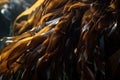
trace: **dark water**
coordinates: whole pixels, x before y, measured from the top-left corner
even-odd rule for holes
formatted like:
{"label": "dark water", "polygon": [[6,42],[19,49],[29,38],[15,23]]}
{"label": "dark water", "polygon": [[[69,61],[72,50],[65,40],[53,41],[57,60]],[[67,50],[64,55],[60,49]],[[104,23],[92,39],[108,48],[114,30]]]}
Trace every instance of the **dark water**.
{"label": "dark water", "polygon": [[[10,30],[10,25],[12,25],[17,16],[29,7],[31,6],[29,5],[31,5],[37,0],[23,0],[23,2],[21,2],[18,0],[10,0],[10,2],[9,3],[2,6],[0,8],[0,38],[7,36],[9,36]],[[6,5],[7,7],[4,6]]]}

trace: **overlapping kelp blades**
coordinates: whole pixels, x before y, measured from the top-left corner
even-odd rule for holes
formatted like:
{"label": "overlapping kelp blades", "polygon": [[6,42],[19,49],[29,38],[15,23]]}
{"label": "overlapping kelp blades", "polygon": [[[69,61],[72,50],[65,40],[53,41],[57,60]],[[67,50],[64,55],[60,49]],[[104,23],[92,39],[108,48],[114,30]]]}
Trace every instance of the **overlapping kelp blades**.
{"label": "overlapping kelp blades", "polygon": [[[24,30],[24,33],[26,30],[24,30],[24,29],[27,29],[27,30],[32,28],[32,25],[33,25],[33,20],[34,20],[34,17],[37,10],[37,11],[41,4],[44,2],[44,0],[38,0],[37,2],[35,2],[35,4],[33,4],[33,6],[30,7],[29,9],[20,14],[20,15],[17,17],[16,20],[14,21],[14,24],[13,24],[13,31],[14,33],[13,33],[14,35],[18,35],[18,32],[21,28],[25,28],[21,30]],[[28,17],[27,19],[21,21],[22,17],[24,19],[24,17]],[[33,15],[31,16],[31,15]],[[27,28],[29,28],[27,29]],[[29,15],[30,15],[30,16]],[[25,24],[25,25],[24,25]],[[24,27],[23,27],[24,26]],[[21,31],[20,31],[21,32]]]}
{"label": "overlapping kelp blades", "polygon": [[[58,24],[56,25],[54,33],[51,36],[50,41],[48,47],[47,47],[45,55],[42,56],[38,61],[36,73],[38,80],[39,78],[44,79],[44,80],[49,78],[54,80],[59,79],[57,78],[63,79],[63,72],[62,68],[63,68],[62,66],[60,67],[59,68],[60,64],[65,66],[67,64],[64,64],[64,60],[62,63],[63,56],[64,58],[66,54],[65,52],[65,48],[66,48],[70,45],[68,44],[67,43],[67,38],[69,38],[71,34],[70,31],[76,27],[72,25],[75,21],[76,23],[76,20],[72,22],[73,19],[76,15],[77,17],[77,14],[75,15],[74,11],[71,11],[71,12],[63,16]],[[49,73],[49,68],[53,67],[51,68],[55,71],[53,72],[52,73],[51,69]],[[71,49],[74,50],[74,49],[75,48]],[[54,66],[55,68],[55,69],[53,68]],[[64,72],[65,74],[67,73],[65,72]],[[55,74],[56,76],[56,77],[54,76]],[[37,74],[39,73],[40,75]],[[55,73],[56,71],[56,75]],[[55,64],[52,64],[53,63]],[[65,75],[64,76],[65,78]],[[48,76],[50,77],[47,77]]]}
{"label": "overlapping kelp blades", "polygon": [[[44,14],[50,13],[52,11],[60,8],[66,4],[66,3],[71,1],[73,0],[66,1],[68,0],[63,0],[59,1],[55,0],[50,1],[48,0],[50,2],[47,4],[45,4]],[[54,6],[55,5],[57,6]]]}
{"label": "overlapping kelp blades", "polygon": [[[61,41],[62,38],[62,36],[58,29],[60,29],[63,28],[63,23],[66,24],[66,22],[68,20],[62,21],[56,25],[54,34],[56,34],[57,40],[56,39],[54,40],[52,36],[53,34],[51,35],[50,40],[53,39],[54,41],[57,41],[57,42],[53,42],[58,44],[58,41]],[[51,44],[50,43],[48,47],[50,47],[51,49],[49,53],[52,57],[53,53],[52,52],[54,48],[56,48],[57,45],[52,43]],[[47,42],[45,41],[45,43],[43,44],[42,49],[46,44],[47,43],[48,46],[48,41]],[[25,72],[26,74],[29,74],[29,73],[26,73],[29,72],[30,70],[27,69]],[[66,28],[68,26],[64,25],[66,31],[67,28]],[[33,56],[30,57],[35,60]],[[46,53],[45,55],[42,56],[48,55],[48,53]],[[51,45],[55,45],[52,48]],[[60,48],[56,50],[59,50]],[[40,52],[41,52],[41,49],[40,49]],[[26,78],[26,76],[23,77]],[[48,40],[50,39],[48,38]],[[49,41],[49,42],[51,42],[51,41]],[[59,37],[58,34],[59,34]],[[60,46],[57,46],[60,47]],[[34,56],[37,57],[37,56]],[[40,65],[43,66],[43,65]],[[58,26],[60,26],[58,27]],[[32,61],[33,62],[33,60]],[[28,64],[28,65],[30,65]],[[28,67],[30,67],[28,66]],[[28,71],[26,72],[26,71]],[[69,17],[69,16],[68,16]],[[66,19],[66,18],[65,19]],[[60,28],[59,27],[60,27]],[[56,29],[57,29],[57,30]],[[55,36],[55,35],[54,35]],[[61,36],[61,37],[60,36]],[[58,40],[59,39],[59,40]],[[60,43],[59,43],[60,44]],[[47,46],[46,46],[47,47]],[[61,46],[62,47],[62,46]],[[48,48],[49,49],[49,48]],[[47,52],[47,51],[46,51]],[[56,53],[57,54],[57,53]],[[37,55],[37,54],[36,55]],[[38,56],[39,56],[39,55]],[[33,57],[33,58],[32,58]],[[49,59],[49,58],[48,58]],[[31,63],[30,63],[31,64]],[[29,68],[30,69],[30,68]]]}
{"label": "overlapping kelp blades", "polygon": [[[23,80],[30,79],[36,79],[34,78],[35,72],[36,64],[39,58],[43,56],[44,55],[49,42],[49,36],[43,43],[38,46],[37,47],[37,48],[30,52],[29,51],[29,55],[24,56],[23,60],[24,58],[25,61],[24,62],[25,64],[23,70],[19,70],[22,72],[25,72],[21,75],[24,75],[20,78]],[[23,65],[22,64],[22,66],[23,66]],[[31,72],[32,72],[32,73],[31,74]]]}
{"label": "overlapping kelp blades", "polygon": [[[54,57],[55,59],[58,60],[56,59],[58,55],[59,55],[63,53],[61,51],[62,51],[62,49],[65,47],[63,46],[64,44],[63,43],[64,41],[63,41],[64,37],[62,37],[60,35],[59,36],[57,35],[56,39],[54,38],[54,40],[60,40],[61,41],[61,43],[57,43],[58,42],[54,43],[54,46],[52,46],[52,48],[49,49],[48,51],[46,50],[46,52],[45,55],[44,55],[38,60],[38,63],[37,63],[37,70],[36,71],[37,73],[38,80],[41,77],[41,79],[46,79],[47,78],[46,68],[49,67],[49,65],[51,65],[51,60],[54,60]],[[38,73],[41,74],[39,77]],[[42,77],[42,76],[46,76],[46,77]],[[57,64],[57,63],[54,63]],[[48,46],[50,46],[48,45]],[[58,46],[58,45],[60,45]],[[52,38],[52,37],[51,37]],[[50,42],[51,42],[51,41]],[[48,48],[47,48],[48,49]],[[54,48],[54,49],[53,49]],[[60,50],[60,51],[59,50]],[[58,63],[59,64],[59,63]],[[45,70],[45,71],[44,70]],[[43,71],[44,71],[44,72]],[[56,77],[57,77],[57,76]]]}
{"label": "overlapping kelp blades", "polygon": [[65,6],[64,10],[62,11],[65,12],[70,11],[74,9],[81,8],[81,9],[84,8],[89,8],[90,6],[90,4],[86,4],[81,2],[75,2],[71,3]]}
{"label": "overlapping kelp blades", "polygon": [[[98,8],[96,11],[92,11],[96,13],[95,16],[93,12],[89,13],[92,15],[90,18],[88,13],[88,19],[86,18],[85,22],[82,22],[84,25],[81,27],[83,28],[81,32],[82,36],[81,34],[80,39],[81,40],[79,44],[80,48],[80,49],[78,48],[79,52],[78,50],[79,57],[80,55],[79,59],[80,61],[79,66],[81,66],[80,72],[81,71],[86,72],[83,70],[87,70],[83,68],[85,68],[85,66],[90,66],[87,68],[90,68],[92,72],[93,75],[93,72],[95,76],[94,76],[96,79],[103,80],[108,78],[105,78],[105,72],[106,74],[105,70],[106,60],[105,62],[104,58],[107,54],[104,53],[104,48],[105,50],[104,44],[105,46],[104,41],[101,41],[102,37],[104,37],[104,32],[111,27],[114,27],[114,22],[116,22],[115,18],[113,12],[114,14],[114,9],[113,11],[112,9],[108,7],[104,9],[104,12],[101,12],[100,13]],[[88,75],[85,73],[81,73],[84,74],[80,76],[84,76],[87,75],[81,80],[85,80],[86,79]],[[88,24],[92,23],[92,25],[90,25]],[[82,53],[81,56],[79,53]],[[93,80],[95,79],[90,79]],[[99,10],[101,11],[101,9]],[[87,16],[86,14],[85,16]],[[82,20],[84,21],[84,19]],[[91,20],[93,21],[90,21]]]}
{"label": "overlapping kelp blades", "polygon": [[[55,57],[53,55],[55,54],[57,57],[57,51],[58,53],[60,49],[60,52],[64,50],[61,49],[65,48],[61,46],[64,46],[65,43],[65,42],[63,39],[62,42],[64,42],[62,45],[61,43],[60,45],[59,40],[61,40],[63,35],[63,38],[65,34],[66,36],[66,32],[69,32],[69,30],[66,30],[71,27],[73,27],[67,24],[72,23],[75,21],[72,22],[72,16],[74,15],[71,15],[75,12],[74,11],[70,11],[72,12],[67,16],[66,15],[62,17],[64,18],[62,19],[61,20],[58,24],[56,28],[55,26],[55,31],[50,39],[50,43],[46,51],[45,56],[44,54],[42,61],[41,59],[40,63],[41,61],[40,66],[37,68],[41,70],[42,68],[39,67],[42,66],[41,64],[44,60],[44,58],[48,58],[49,60],[52,56]],[[52,55],[51,54],[49,59],[48,52],[50,54],[51,52]],[[54,79],[56,79],[60,75],[57,75],[56,78],[52,77]],[[54,44],[55,45],[53,45],[54,40],[55,41],[57,42],[55,43]],[[56,48],[57,45],[58,47],[55,51],[54,48]],[[54,47],[51,47],[52,44],[53,46]],[[70,23],[69,21],[70,19]],[[58,26],[59,24],[59,28]],[[52,39],[53,41],[51,41]],[[12,63],[11,61],[10,63]],[[65,24],[67,25],[64,25]],[[56,64],[57,66],[57,63]]]}
{"label": "overlapping kelp blades", "polygon": [[[27,53],[26,55],[24,54],[19,57],[17,61],[16,59],[16,62],[15,62],[9,66],[12,67],[12,71],[14,71],[13,74],[11,72],[12,75],[15,74],[20,76],[20,78],[18,79],[23,80],[30,79],[34,79],[34,68],[36,67],[36,63],[39,57],[43,56],[45,54],[45,50],[47,50],[42,48],[46,48],[48,44],[48,40],[50,39],[46,39],[43,43],[41,46],[41,44],[37,46],[34,50]],[[18,74],[18,72],[22,73],[23,74]],[[14,77],[13,79],[15,79]]]}
{"label": "overlapping kelp blades", "polygon": [[[24,67],[24,64],[18,64],[22,62],[22,63],[26,63],[25,67],[26,66],[30,67],[29,66],[29,64],[32,64],[29,62],[35,62],[33,61],[37,59],[34,59],[40,56],[41,54],[41,57],[44,53],[39,54],[35,54],[33,53],[38,53],[39,51],[38,52],[36,48],[37,46],[38,45],[42,45],[42,42],[38,44],[36,43],[36,41],[35,42],[36,44],[36,46],[35,46],[34,45],[35,36],[37,39],[35,39],[40,41],[37,42],[41,41],[38,39],[38,37],[43,36],[41,37],[46,38],[50,35],[51,35],[51,34],[54,30],[54,26],[58,23],[60,18],[57,18],[57,19],[45,23],[46,26],[41,27],[41,25],[39,29],[39,27],[35,29],[32,29],[32,30],[25,33],[21,34],[21,36],[19,35],[12,38],[10,38],[14,43],[14,40],[17,46],[18,43],[25,44],[20,41],[22,41],[28,39],[28,41],[30,37],[30,41],[26,42],[25,46],[26,48],[27,49],[23,48],[24,49],[25,49],[23,53],[21,51],[23,50],[19,51],[21,52],[20,55],[16,55],[16,52],[15,54],[11,53],[12,56],[7,59],[8,63],[7,61],[8,64],[6,65],[9,65],[10,69],[7,69],[11,71],[16,71],[17,69],[19,70],[21,66],[23,66],[22,68]],[[5,51],[12,48],[10,46],[11,46],[13,45],[9,44],[9,46],[8,46],[3,48],[3,53],[2,53],[3,55]],[[41,51],[43,52],[44,48],[43,50],[44,46],[46,48],[48,46],[45,46],[47,44],[43,42],[42,50],[41,48],[40,50],[41,53]],[[27,47],[27,43],[28,45],[32,45],[34,46],[34,48],[33,50],[32,52],[32,48],[31,46],[30,46],[31,48]],[[27,35],[28,33],[32,33],[31,34],[26,37],[26,33]],[[40,48],[42,47],[40,46],[38,46],[39,49]],[[47,43],[48,43],[48,39],[47,39]],[[28,44],[30,43],[32,43],[32,44]],[[23,56],[22,58],[20,57]],[[23,38],[22,36],[23,34]],[[20,45],[22,46],[24,45]],[[15,66],[16,64],[16,68]],[[12,69],[11,67],[12,65]],[[17,67],[18,65],[18,69]]]}
{"label": "overlapping kelp blades", "polygon": [[[1,66],[3,65],[4,67],[3,63],[4,65],[4,61],[6,64],[6,59],[9,63],[8,64],[10,65],[14,62],[22,55],[27,53],[28,52],[33,50],[37,45],[42,44],[42,43],[47,37],[49,35],[54,31],[52,30],[48,35],[49,30],[53,27],[44,27],[47,29],[41,30],[41,32],[38,33],[39,35],[36,34],[35,36],[29,37],[26,38],[21,40],[16,43],[15,44],[13,47],[6,51],[2,53],[1,54],[1,63],[2,61]],[[45,32],[42,33],[44,34],[41,33],[42,31],[46,31],[47,32],[47,36]],[[1,70],[1,72],[5,72],[3,71]],[[36,42],[36,46],[35,44]]]}
{"label": "overlapping kelp blades", "polygon": [[[10,49],[12,45],[13,46],[14,44],[20,40],[24,39],[24,38],[30,37],[34,35],[35,31],[29,31],[22,34],[21,35],[18,35],[13,37],[5,37],[0,40],[4,43],[2,43],[3,45],[1,46],[1,51],[4,52]],[[9,45],[9,47],[7,45]],[[7,47],[6,46],[7,46]]]}
{"label": "overlapping kelp blades", "polygon": [[[67,27],[68,27],[70,26],[66,26],[69,24],[65,21],[72,20],[70,19],[67,19],[67,16],[69,18],[70,16],[71,15],[65,16],[66,17],[64,21],[64,18],[63,21],[59,22],[56,26],[55,28],[55,32],[51,35],[50,40],[52,39],[53,41],[49,41],[49,46],[48,44],[48,40],[47,43],[48,47],[45,52],[46,52],[45,55],[44,55],[41,57],[40,58],[38,61],[40,60],[40,63],[37,65],[42,66],[43,66],[44,61],[45,58],[48,58],[49,60],[49,57],[54,57],[53,60],[55,57],[56,61],[57,59],[56,57],[59,51],[59,53],[64,50],[59,50],[62,49],[65,47],[62,48],[63,45],[65,44],[66,43],[64,42],[64,44],[63,44],[59,44],[61,43],[61,41],[66,41],[61,39],[64,39],[64,36],[62,36],[67,34],[63,33],[63,31],[64,31],[65,33],[67,29]],[[46,68],[46,67],[50,67],[49,66],[45,66],[41,68],[39,66],[39,69],[41,69],[42,69],[42,70],[40,70],[41,71],[40,72],[39,71],[35,70],[38,72],[40,73],[37,73],[40,74],[41,72],[43,70],[47,69]],[[47,79],[47,74],[46,74],[45,75],[43,71],[42,73],[41,76],[43,75],[44,74],[44,76],[46,76]],[[26,74],[30,74],[27,72],[29,72],[28,68],[27,71],[25,71]],[[64,28],[62,29],[64,30],[62,31],[59,32],[59,28],[60,29]],[[57,48],[56,50],[54,50],[56,47],[60,47],[61,48]],[[25,80],[26,79],[26,75],[24,75]],[[54,41],[54,45],[52,42]],[[45,70],[45,74],[47,72]],[[44,64],[47,65],[47,63]],[[41,75],[38,76],[39,78],[40,76]],[[60,45],[61,45],[62,45],[61,47]],[[42,77],[40,78],[42,79]]]}
{"label": "overlapping kelp blades", "polygon": [[[42,18],[44,14],[48,19],[49,17],[49,13],[52,17],[52,15],[60,15],[61,13],[58,14],[58,11],[61,12],[58,10],[59,7],[62,8],[59,6],[64,4],[65,6],[65,4],[67,1],[68,0],[64,1],[66,0],[61,1],[56,1],[56,0],[51,1],[47,0],[41,2],[40,0],[34,4],[31,8],[24,12],[19,16],[17,18],[14,23],[13,31],[17,33],[13,33],[17,35],[18,34],[20,34],[32,28],[33,27],[35,27],[39,25],[43,25],[39,23],[39,19],[41,23]],[[49,11],[53,6],[51,6],[56,4],[57,3],[58,8],[57,7],[57,11],[52,12],[48,12],[44,13],[45,11]],[[26,20],[24,20],[20,22],[20,20],[22,17],[26,17],[24,16],[28,16],[28,19]],[[59,2],[61,2],[59,4],[61,5],[58,5],[58,2]],[[45,10],[46,9],[48,10]]]}
{"label": "overlapping kelp blades", "polygon": [[[32,29],[28,29],[29,32],[29,30],[34,34],[32,35],[27,35],[30,37],[24,36],[26,37],[19,37],[21,35],[18,35],[18,38],[16,44],[18,43],[21,45],[16,46],[17,50],[19,47],[26,50],[21,53],[18,54],[19,53],[17,51],[12,53],[7,56],[8,57],[4,62],[3,66],[5,65],[6,69],[8,69],[16,73],[20,71],[22,74],[20,78],[20,79],[25,80],[41,80],[39,79],[46,80],[50,80],[48,79],[55,80],[89,80],[108,80],[111,78],[119,77],[120,76],[116,75],[119,71],[117,68],[118,72],[114,72],[114,67],[112,67],[112,64],[117,61],[116,60],[115,58],[117,54],[119,60],[119,53],[118,49],[120,48],[119,43],[119,39],[118,34],[120,34],[118,19],[119,19],[116,6],[112,8],[109,4],[111,0],[107,0],[107,2],[103,0],[99,1],[100,0],[95,0],[97,1],[92,3],[81,1],[65,0],[65,2],[59,2],[61,6],[53,8],[57,1],[51,0],[45,0],[43,3],[34,13],[38,15],[32,20],[36,20],[33,23]],[[9,51],[10,47],[8,49],[4,50],[5,46],[3,49],[4,53],[5,52]],[[24,40],[30,39],[28,38],[32,38],[25,43]],[[22,35],[24,34],[25,28],[22,29],[24,30]],[[118,66],[119,62],[114,65]],[[8,43],[10,44],[6,46],[8,46],[14,43]],[[43,37],[42,41],[40,37],[41,36]],[[109,45],[111,45],[114,44],[111,48]],[[105,5],[101,5],[102,2]],[[112,47],[118,47],[116,48],[112,49],[114,48]],[[25,47],[28,45],[28,48]],[[19,56],[15,55],[17,53],[18,55]],[[58,8],[58,11],[54,11],[57,10]],[[13,75],[12,72],[11,75]],[[115,37],[112,36],[114,35]]]}

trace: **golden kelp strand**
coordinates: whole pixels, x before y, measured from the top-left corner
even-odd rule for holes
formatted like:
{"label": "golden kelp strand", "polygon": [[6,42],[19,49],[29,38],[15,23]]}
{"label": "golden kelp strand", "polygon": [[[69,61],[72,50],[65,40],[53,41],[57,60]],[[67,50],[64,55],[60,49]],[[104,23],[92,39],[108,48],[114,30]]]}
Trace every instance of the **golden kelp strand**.
{"label": "golden kelp strand", "polygon": [[[30,8],[19,15],[14,22],[13,27],[13,31],[15,32],[19,31],[20,27],[21,29],[23,25],[26,24],[27,25],[23,28],[29,27],[33,21],[34,16],[35,12],[37,11],[35,11],[44,1],[45,0],[40,1],[42,0],[38,0],[35,4],[32,4],[34,5],[30,7]],[[27,15],[30,15],[33,14],[33,16],[29,17],[28,18],[28,19],[23,22],[22,20],[20,23],[18,22],[17,21],[21,18]],[[12,34],[16,34],[18,33],[14,33]],[[19,27],[18,25],[19,23]],[[20,24],[24,24],[22,25]],[[30,19],[31,19],[31,20],[30,21]],[[28,25],[29,25],[29,26],[28,27]]]}

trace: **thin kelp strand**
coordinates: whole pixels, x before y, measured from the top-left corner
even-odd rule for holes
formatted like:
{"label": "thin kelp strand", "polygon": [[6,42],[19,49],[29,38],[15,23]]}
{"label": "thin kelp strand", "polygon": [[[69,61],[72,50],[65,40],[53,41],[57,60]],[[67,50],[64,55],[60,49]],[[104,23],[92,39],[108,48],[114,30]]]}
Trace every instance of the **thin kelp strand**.
{"label": "thin kelp strand", "polygon": [[117,25],[117,21],[116,24],[115,22],[109,33],[108,32],[108,36],[109,36],[114,32],[117,27],[118,23]]}
{"label": "thin kelp strand", "polygon": [[89,30],[88,23],[86,21],[85,24],[82,28],[82,32],[86,32],[84,31]]}
{"label": "thin kelp strand", "polygon": [[54,28],[49,31],[45,33],[42,33],[41,36],[46,37],[54,32]]}
{"label": "thin kelp strand", "polygon": [[54,25],[56,25],[59,21],[61,18],[57,18],[55,19],[54,19],[45,23],[45,24],[49,26]]}

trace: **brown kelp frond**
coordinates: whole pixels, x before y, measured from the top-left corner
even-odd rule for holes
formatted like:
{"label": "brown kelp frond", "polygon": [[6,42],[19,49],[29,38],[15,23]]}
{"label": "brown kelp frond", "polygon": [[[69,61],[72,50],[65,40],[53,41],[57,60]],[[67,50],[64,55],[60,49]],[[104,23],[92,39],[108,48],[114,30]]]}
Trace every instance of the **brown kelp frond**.
{"label": "brown kelp frond", "polygon": [[0,7],[5,4],[9,2],[9,0],[0,0]]}
{"label": "brown kelp frond", "polygon": [[79,2],[74,2],[70,4],[66,5],[66,6],[63,11],[64,12],[72,10],[76,8],[85,8],[83,7],[89,8],[91,4],[88,4],[84,3],[77,1]]}
{"label": "brown kelp frond", "polygon": [[[47,0],[49,1],[45,0],[44,2],[44,0],[42,1],[38,0],[31,8],[27,10],[17,17],[14,23],[13,31],[17,33],[12,33],[15,34],[20,34],[34,27],[38,26],[38,24],[42,25],[44,19],[46,18],[50,19],[48,18],[51,17],[53,14],[53,16],[57,15],[58,18],[58,15],[62,14],[57,12],[61,10],[59,10],[57,9],[61,8],[61,4],[63,7],[67,2],[67,0],[60,1],[56,1],[56,0],[51,1]],[[26,17],[25,20],[21,21],[22,17]],[[58,11],[56,11],[53,9],[55,9]],[[54,10],[54,11],[55,12],[51,11]],[[55,6],[52,5],[57,5]],[[43,16],[44,14],[44,18]]]}
{"label": "brown kelp frond", "polygon": [[[91,69],[93,69],[94,72],[95,70],[95,74],[99,74],[100,75],[102,79],[99,80],[103,80],[105,75],[104,72],[105,74],[105,62],[107,61],[104,61],[104,56],[108,55],[104,53],[106,44],[105,45],[103,40],[101,43],[101,38],[106,38],[106,33],[107,31],[107,36],[108,38],[109,34],[112,30],[111,28],[116,28],[118,23],[116,18],[115,17],[114,10],[108,7],[103,10],[102,12],[97,9],[98,10],[92,9],[92,11],[86,11],[85,15],[83,17],[82,27],[81,32],[79,44],[78,50],[79,58],[80,61],[78,62],[81,67],[80,71],[83,70],[81,71],[85,72],[86,68],[85,70],[84,67],[87,66],[91,67]],[[82,73],[81,76],[86,76],[81,79],[83,80],[87,79],[88,78],[85,78],[89,76],[85,73]],[[89,78],[88,79],[93,80],[95,79]],[[118,50],[120,47],[117,46]],[[93,64],[92,68],[91,66]],[[94,69],[97,68],[97,70]],[[101,8],[100,10],[102,10]],[[104,33],[105,31],[105,35]],[[117,43],[119,43],[118,41]],[[97,75],[96,76],[97,78]]]}
{"label": "brown kelp frond", "polygon": [[[9,56],[9,54],[11,54],[12,53],[12,57],[14,57],[13,55],[17,56],[17,55],[15,55],[17,53],[19,55],[19,53],[22,53],[27,51],[27,49],[30,49],[31,46],[31,49],[32,49],[32,46],[37,46],[35,44],[33,45],[33,43],[32,42],[36,41],[36,40],[39,40],[35,43],[38,44],[38,43],[42,43],[41,41],[43,41],[47,37],[46,32],[48,33],[48,32],[51,29],[51,27],[45,27],[46,28],[40,31],[39,33],[33,36],[30,37],[27,37],[27,38],[20,40],[18,42],[14,43],[14,45],[12,45],[13,47],[12,48],[9,48],[9,50],[7,49],[7,50],[3,50],[3,53],[1,53],[1,60],[3,60],[3,61],[7,59],[7,56]],[[10,46],[9,45],[7,47],[5,47],[5,49]],[[42,34],[42,33],[44,33]],[[39,42],[37,43],[37,42]],[[16,52],[16,51],[18,51]],[[16,53],[14,54],[14,53]],[[44,31],[44,32],[43,31]],[[10,45],[11,46],[11,45]],[[17,52],[18,52],[18,53]]]}
{"label": "brown kelp frond", "polygon": [[[24,30],[24,32],[27,31],[27,27],[29,29],[33,28],[31,27],[33,23],[34,18],[37,9],[38,10],[41,5],[44,2],[44,0],[39,0],[32,6],[29,9],[20,14],[16,19],[16,20],[14,21],[13,30],[14,33],[12,34],[17,35],[18,33],[19,32],[19,34],[21,34],[21,32],[23,32],[23,30],[25,28],[26,30]],[[22,31],[19,32],[20,29],[23,28]],[[27,17],[24,19],[24,17]],[[21,21],[22,19],[23,21]],[[30,15],[30,16],[29,16]],[[23,19],[24,19],[24,20]],[[24,26],[24,27],[23,27]]]}
{"label": "brown kelp frond", "polygon": [[17,17],[14,23],[13,30],[13,36],[9,37],[5,37],[0,41],[3,41],[0,53],[0,72],[2,80],[113,80],[119,78],[120,68],[119,70],[120,46],[120,36],[119,38],[120,30],[120,24],[119,5],[120,1],[118,0],[85,0],[87,1],[81,0],[38,0],[31,8],[27,10]]}

